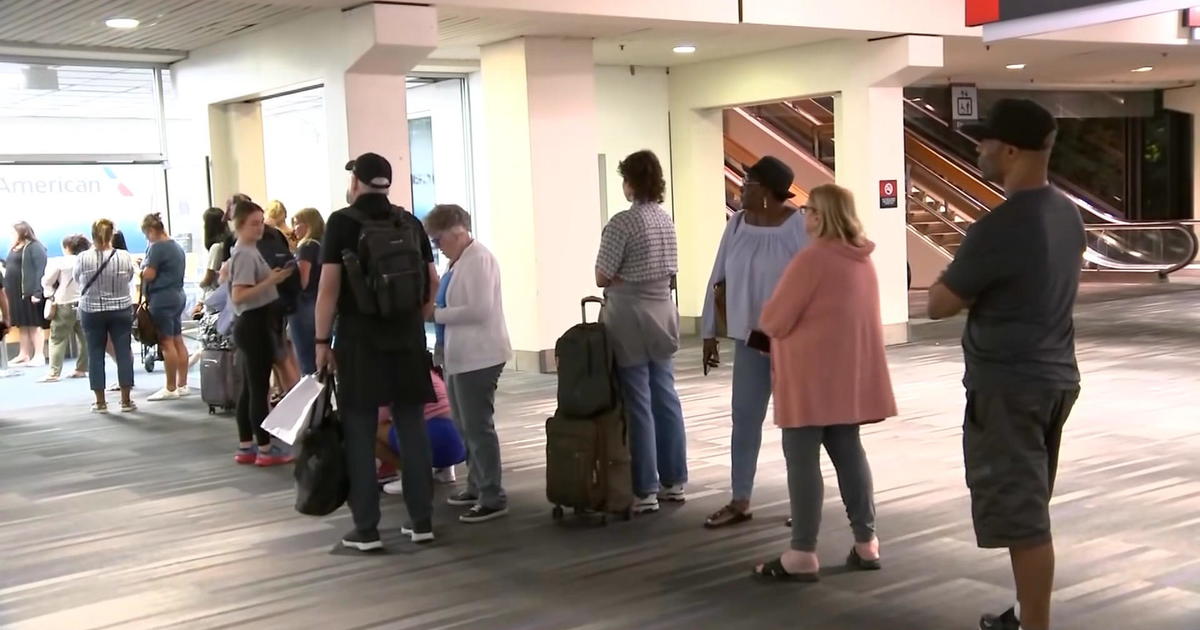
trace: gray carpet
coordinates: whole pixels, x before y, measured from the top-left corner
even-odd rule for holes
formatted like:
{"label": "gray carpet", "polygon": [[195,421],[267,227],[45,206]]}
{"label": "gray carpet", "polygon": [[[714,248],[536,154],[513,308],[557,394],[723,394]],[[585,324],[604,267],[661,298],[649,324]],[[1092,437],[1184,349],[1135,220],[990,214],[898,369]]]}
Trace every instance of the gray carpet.
{"label": "gray carpet", "polygon": [[[766,426],[752,523],[710,533],[700,523],[728,498],[729,369],[704,378],[694,346],[680,355],[678,378],[688,423],[692,480],[688,504],[602,529],[577,522],[554,525],[544,498],[544,419],[553,409],[553,378],[509,373],[502,380],[498,414],[512,514],[505,520],[470,527],[453,521],[456,509],[439,506],[436,544],[418,549],[398,536],[404,510],[398,497],[384,497],[386,555],[359,558],[333,549],[350,520],[345,510],[320,520],[293,513],[289,470],[237,467],[230,461],[236,433],[229,417],[209,417],[198,400],[144,404],[137,415],[90,416],[85,382],[35,385],[33,373],[0,381],[0,625],[11,629],[228,628],[562,629],[775,628],[818,630],[967,630],[983,611],[1000,611],[1012,601],[1007,558],[974,547],[960,454],[961,362],[956,336],[961,321],[916,326],[915,343],[889,351],[902,417],[866,429],[866,445],[874,469],[885,570],[875,574],[846,574],[838,567],[852,543],[829,464],[821,555],[826,567],[819,586],[759,585],[748,578],[752,563],[771,558],[786,547],[786,487],[777,429]],[[1084,391],[1067,430],[1054,517],[1060,554],[1055,628],[1066,630],[1200,630],[1200,291],[1173,289],[1081,304],[1078,320]],[[161,375],[138,375],[143,398],[160,384]]]}

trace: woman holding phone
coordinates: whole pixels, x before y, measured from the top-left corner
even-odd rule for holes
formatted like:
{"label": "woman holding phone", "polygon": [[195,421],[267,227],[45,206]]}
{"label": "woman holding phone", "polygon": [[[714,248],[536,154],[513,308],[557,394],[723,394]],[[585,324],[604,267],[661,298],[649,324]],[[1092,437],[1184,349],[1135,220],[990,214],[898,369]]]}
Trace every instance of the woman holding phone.
{"label": "woman holding phone", "polygon": [[752,518],[750,504],[762,437],[762,427],[772,392],[770,358],[763,353],[764,343],[755,348],[748,344],[766,301],[770,298],[785,268],[808,241],[803,216],[786,202],[794,196],[790,191],[793,180],[793,171],[779,159],[767,156],[747,170],[741,197],[742,210],[729,219],[719,247],[708,286],[702,317],[704,371],[720,365],[716,326],[716,287],[723,282],[726,298],[726,317],[729,335],[734,341],[734,359],[731,410],[732,427],[731,452],[732,497],[730,502],[705,520],[706,528],[718,528],[745,522]]}
{"label": "woman holding phone", "polygon": [[822,445],[832,460],[855,540],[846,565],[852,570],[879,570],[880,550],[875,531],[875,510],[871,470],[860,439],[860,425],[879,421],[897,414],[884,347],[877,277],[870,256],[876,246],[864,236],[849,190],[832,185],[815,187],[803,211],[811,244],[789,264],[761,315],[761,331],[770,337],[771,362],[774,378],[776,424],[782,429],[793,525],[790,548],[780,557],[757,567],[754,575],[767,580],[813,582],[819,579],[819,563],[815,552],[823,504],[824,482],[819,464]]}
{"label": "woman holding phone", "polygon": [[260,207],[250,201],[238,201],[234,209],[234,225],[237,239],[229,261],[231,302],[237,318],[233,334],[244,376],[236,413],[239,443],[234,460],[240,464],[255,464],[261,467],[287,464],[293,457],[271,441],[271,436],[260,427],[268,412],[270,377],[278,350],[284,342],[281,328],[274,323],[280,319],[277,286],[294,272],[295,263],[272,270],[256,247],[264,232],[264,213]]}

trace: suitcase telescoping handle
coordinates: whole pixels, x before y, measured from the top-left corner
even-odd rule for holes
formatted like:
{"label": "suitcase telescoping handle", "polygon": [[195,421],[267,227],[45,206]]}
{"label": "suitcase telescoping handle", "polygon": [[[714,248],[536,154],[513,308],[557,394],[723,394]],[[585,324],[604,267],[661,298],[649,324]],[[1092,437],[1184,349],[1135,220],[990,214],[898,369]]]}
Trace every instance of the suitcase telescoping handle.
{"label": "suitcase telescoping handle", "polygon": [[[602,310],[606,302],[601,298],[592,296],[590,297],[586,297],[581,300],[582,323],[587,323],[587,306],[590,304],[598,304]],[[597,321],[599,318],[598,314]]]}

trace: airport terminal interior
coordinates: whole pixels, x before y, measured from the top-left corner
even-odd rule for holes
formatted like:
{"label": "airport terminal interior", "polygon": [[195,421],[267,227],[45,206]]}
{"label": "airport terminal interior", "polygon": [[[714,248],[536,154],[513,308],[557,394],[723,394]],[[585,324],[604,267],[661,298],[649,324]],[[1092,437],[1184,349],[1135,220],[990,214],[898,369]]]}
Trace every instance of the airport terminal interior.
{"label": "airport terminal interior", "polygon": [[[811,630],[1200,630],[1200,45],[1200,8],[1179,0],[907,0],[666,0],[120,0],[0,0],[0,232],[6,331],[0,350],[0,628],[62,630],[258,628],[541,630],[783,628]],[[971,460],[983,386],[963,378],[996,320],[1027,315],[1026,302],[1001,310],[996,292],[958,293],[964,266],[984,260],[986,277],[1042,276],[1077,241],[1048,237],[1040,217],[982,254],[985,231],[1030,194],[996,160],[1027,166],[1042,156],[1040,180],[1079,228],[1078,278],[1054,289],[1080,392],[1058,439],[1036,436],[1056,475],[1048,502],[1055,562],[1049,627],[1020,581],[1022,545],[1047,546],[1049,533],[985,545],[988,518],[1012,525],[1027,504],[1014,453],[999,484],[1012,513],[988,514]],[[738,332],[738,279],[724,276],[736,240],[790,224],[807,244],[788,250],[756,309],[776,310],[804,290],[864,305],[870,330],[803,362],[811,381],[877,354],[895,412],[796,424],[794,408],[820,409],[824,396],[869,398],[876,381],[852,376],[827,391],[793,380],[792,340],[841,334],[769,329],[757,351],[758,311]],[[418,248],[436,271],[410,332],[427,348],[398,354],[361,342],[346,321],[368,322],[358,287],[335,212],[380,192],[424,224]],[[606,340],[606,382],[621,451],[591,451],[582,480],[609,497],[587,508],[559,503],[563,426],[583,332]],[[352,462],[335,465],[358,504],[299,510],[317,464],[317,421],[388,403],[370,428],[382,521],[362,531]],[[674,357],[643,359],[650,462],[646,465],[622,309],[651,300],[632,257],[659,255],[671,234],[661,291]],[[402,399],[361,401],[357,356],[406,356],[375,371],[401,391],[435,364],[438,412],[426,410],[432,467],[404,466],[415,446],[397,443]],[[827,248],[831,194],[852,198],[867,288],[792,283]],[[829,423],[860,434],[876,539],[866,544]],[[818,498],[805,513],[792,435],[825,430]],[[733,427],[750,390],[763,391],[762,445],[744,507],[745,441]],[[1059,343],[1036,316],[988,359],[1023,369],[1021,348]],[[784,551],[820,563],[809,583],[757,574]],[[1048,113],[1050,145],[1023,147],[1029,118],[1004,126],[1010,108]],[[252,314],[285,302],[287,281],[272,274],[304,275],[296,303],[254,335]],[[337,409],[314,414],[329,387],[307,375],[337,356]],[[271,406],[269,441],[243,429],[259,395]],[[433,468],[431,532],[411,513]],[[274,233],[289,240],[279,266],[257,255]],[[244,285],[230,263],[255,255],[263,270]],[[93,326],[102,310],[127,320],[125,336]],[[443,419],[460,454],[446,460],[433,424]],[[815,552],[796,541],[805,522],[824,524]],[[377,269],[365,227],[358,245],[371,282]],[[603,326],[577,328],[598,316],[581,299],[605,297]],[[619,275],[606,268],[618,232],[626,258]],[[650,348],[660,331],[643,318],[634,339]],[[662,396],[680,403],[682,427],[666,421]],[[785,223],[762,224],[757,206],[778,208]],[[493,291],[475,320],[451,319]],[[654,160],[648,197],[637,180],[647,158]],[[1003,451],[1005,436],[989,433],[984,450]],[[257,250],[244,229],[266,222]],[[481,389],[477,376],[494,366],[500,377]],[[260,284],[275,297],[245,307]],[[506,358],[464,366],[494,348]],[[994,251],[1042,252],[1019,262]],[[883,568],[859,570],[870,551]]]}

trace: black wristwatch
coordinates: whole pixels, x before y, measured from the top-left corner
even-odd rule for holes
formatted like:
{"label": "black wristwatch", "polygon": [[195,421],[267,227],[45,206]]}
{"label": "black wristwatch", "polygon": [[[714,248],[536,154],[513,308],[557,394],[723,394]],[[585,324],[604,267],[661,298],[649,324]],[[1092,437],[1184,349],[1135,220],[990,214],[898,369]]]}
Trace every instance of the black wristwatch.
{"label": "black wristwatch", "polygon": [[327,338],[323,339],[315,339],[315,345],[330,345],[331,343],[331,339]]}

